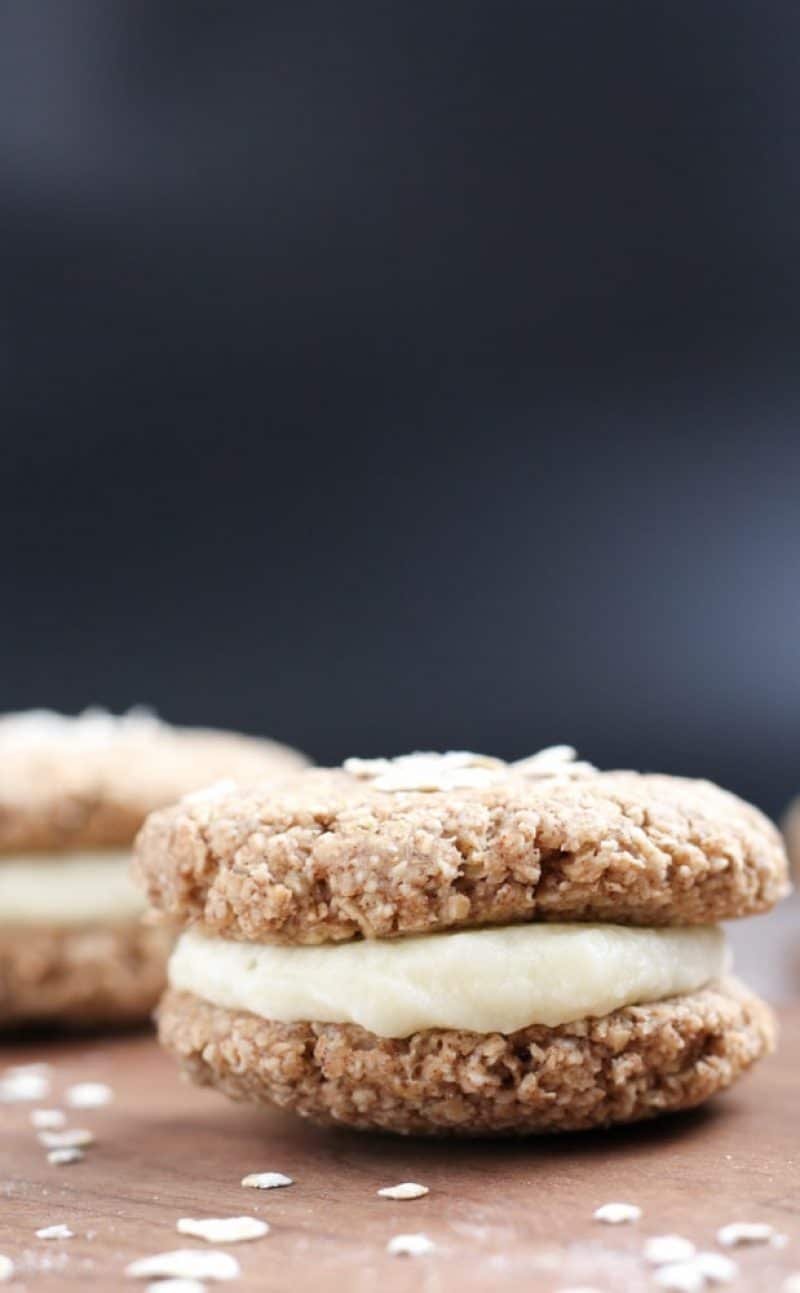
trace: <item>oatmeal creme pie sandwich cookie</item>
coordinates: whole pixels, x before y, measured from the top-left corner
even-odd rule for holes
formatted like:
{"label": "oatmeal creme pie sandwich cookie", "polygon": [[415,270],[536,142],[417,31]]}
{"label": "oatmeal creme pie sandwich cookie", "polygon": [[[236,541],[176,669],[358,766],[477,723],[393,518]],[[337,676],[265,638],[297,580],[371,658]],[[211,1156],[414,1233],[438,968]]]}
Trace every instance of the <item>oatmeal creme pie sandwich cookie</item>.
{"label": "oatmeal creme pie sandwich cookie", "polygon": [[148,925],[142,919],[146,905],[129,876],[131,843],[148,812],[217,777],[230,776],[250,780],[300,769],[306,760],[286,747],[225,732],[173,728],[143,710],[116,717],[100,710],[90,710],[75,718],[41,710],[0,716],[0,1024],[44,1019],[91,1023],[125,1021],[145,1017],[161,993],[171,936],[167,928]]}
{"label": "oatmeal creme pie sandwich cookie", "polygon": [[766,910],[787,891],[786,862],[778,832],[761,813],[709,783],[629,772],[598,772],[560,746],[514,764],[474,754],[414,755],[392,760],[350,760],[339,770],[310,769],[264,785],[218,788],[151,815],[138,837],[136,872],[156,910],[184,927],[170,962],[168,990],[160,1008],[160,1038],[193,1077],[239,1099],[282,1105],[319,1121],[413,1133],[523,1133],[594,1127],[691,1107],[731,1084],[773,1045],[773,1021],[767,1006],[732,977],[720,921]]}

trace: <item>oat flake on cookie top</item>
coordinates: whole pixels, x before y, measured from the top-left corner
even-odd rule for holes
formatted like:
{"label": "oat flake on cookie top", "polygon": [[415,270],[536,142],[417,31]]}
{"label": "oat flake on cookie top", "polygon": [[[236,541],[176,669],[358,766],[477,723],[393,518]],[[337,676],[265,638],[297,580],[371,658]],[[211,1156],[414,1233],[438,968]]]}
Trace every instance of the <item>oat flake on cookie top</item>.
{"label": "oat flake on cookie top", "polygon": [[344,761],[343,770],[350,775],[369,782],[373,789],[390,792],[413,791],[429,792],[488,787],[515,774],[534,779],[552,777],[580,777],[597,771],[590,764],[576,760],[576,751],[570,746],[560,745],[546,748],[511,764],[495,757],[467,751],[420,752],[388,758],[366,759],[353,757]]}

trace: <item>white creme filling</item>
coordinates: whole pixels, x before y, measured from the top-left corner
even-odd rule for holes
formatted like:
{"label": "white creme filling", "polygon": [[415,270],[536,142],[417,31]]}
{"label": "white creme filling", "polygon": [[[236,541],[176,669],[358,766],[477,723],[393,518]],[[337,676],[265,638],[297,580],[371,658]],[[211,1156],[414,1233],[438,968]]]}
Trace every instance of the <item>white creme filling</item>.
{"label": "white creme filling", "polygon": [[97,921],[120,922],[138,918],[145,910],[146,902],[130,878],[130,850],[121,850],[72,852],[61,854],[35,854],[0,856],[0,925],[31,926],[36,925],[73,926]]}
{"label": "white creme filling", "polygon": [[310,1021],[357,1024],[380,1036],[400,1038],[428,1028],[510,1033],[533,1024],[552,1026],[604,1015],[624,1005],[643,1004],[699,989],[726,971],[728,958],[723,930],[713,926],[656,929],[597,924],[525,924],[405,938],[303,947],[233,942],[193,929],[180,936],[169,965],[170,986],[192,993],[213,1004],[283,1022]]}

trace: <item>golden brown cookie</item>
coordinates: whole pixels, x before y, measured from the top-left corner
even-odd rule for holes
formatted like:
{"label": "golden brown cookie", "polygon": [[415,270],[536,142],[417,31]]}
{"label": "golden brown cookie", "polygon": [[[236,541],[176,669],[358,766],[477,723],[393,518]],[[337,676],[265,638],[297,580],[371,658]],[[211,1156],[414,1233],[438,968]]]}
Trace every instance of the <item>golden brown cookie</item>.
{"label": "golden brown cookie", "polygon": [[116,717],[101,710],[90,710],[75,718],[45,711],[0,715],[0,854],[128,846],[148,813],[222,777],[248,781],[299,770],[308,762],[299,752],[273,742],[221,731],[172,727],[143,710]]}
{"label": "golden brown cookie", "polygon": [[136,869],[153,907],[179,923],[197,922],[227,938],[312,943],[357,937],[390,938],[422,931],[533,920],[608,921],[646,925],[709,923],[766,911],[788,891],[786,861],[778,831],[759,811],[708,782],[626,772],[530,779],[511,768],[499,780],[447,789],[386,791],[345,771],[311,769],[276,782],[177,804],[150,817],[138,837]]}
{"label": "golden brown cookie", "polygon": [[123,924],[100,926],[13,928],[0,925],[0,1019],[3,1025],[53,1020],[78,1025],[136,1022],[147,1017],[163,988],[165,966],[172,940],[169,930],[134,921]]}
{"label": "golden brown cookie", "polygon": [[731,978],[694,993],[648,1005],[627,1007],[606,1016],[552,1028],[533,1026],[509,1035],[431,1029],[402,1039],[381,1038],[355,1025],[269,1022],[255,1015],[215,1007],[188,993],[168,991],[159,1009],[159,1038],[195,1082],[216,1087],[234,1099],[288,1108],[317,1122],[411,1134],[496,1135],[578,1130],[639,1120],[694,1107],[728,1086],[774,1046],[775,1026],[769,1007]]}
{"label": "golden brown cookie", "polygon": [[139,710],[119,717],[95,709],[75,718],[42,711],[0,716],[0,1026],[24,1020],[54,1019],[75,1022],[125,1021],[147,1016],[162,989],[170,934],[141,926],[145,903],[129,879],[130,845],[149,810],[224,777],[262,778],[302,768],[305,758],[287,747],[230,733],[174,728]]}
{"label": "golden brown cookie", "polygon": [[630,1121],[691,1107],[728,1086],[772,1046],[773,1024],[768,1008],[727,975],[728,955],[718,921],[765,910],[787,890],[787,866],[779,834],[762,813],[707,782],[631,772],[599,773],[561,746],[515,764],[466,753],[347,762],[341,770],[308,770],[268,784],[216,788],[151,815],[138,836],[136,872],[160,915],[184,927],[169,966],[170,987],[160,1007],[160,1037],[192,1077],[240,1099],[281,1105],[318,1121],[406,1133],[478,1135],[572,1130]]}

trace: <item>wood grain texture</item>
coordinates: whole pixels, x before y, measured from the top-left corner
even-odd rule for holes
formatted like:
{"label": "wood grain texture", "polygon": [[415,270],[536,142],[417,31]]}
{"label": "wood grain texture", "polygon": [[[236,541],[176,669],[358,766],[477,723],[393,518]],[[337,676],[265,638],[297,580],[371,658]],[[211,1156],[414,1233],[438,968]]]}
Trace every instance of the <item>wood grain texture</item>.
{"label": "wood grain texture", "polygon": [[[65,1086],[79,1080],[109,1081],[117,1096],[112,1106],[70,1113],[70,1125],[92,1127],[98,1140],[82,1163],[51,1167],[30,1123],[31,1104],[0,1105],[0,1250],[18,1262],[19,1276],[9,1289],[100,1290],[144,1287],[124,1278],[125,1264],[137,1257],[179,1247],[204,1247],[175,1233],[178,1217],[256,1215],[268,1220],[273,1230],[265,1239],[228,1246],[243,1268],[231,1290],[346,1290],[350,1293],[420,1289],[435,1293],[485,1288],[553,1291],[584,1285],[615,1293],[643,1293],[656,1287],[640,1256],[644,1236],[677,1231],[712,1249],[717,1227],[733,1220],[767,1221],[791,1238],[785,1248],[759,1246],[733,1252],[742,1272],[735,1289],[779,1290],[785,1273],[800,1269],[800,1136],[796,1109],[800,1092],[800,1006],[784,1012],[782,1049],[737,1088],[702,1111],[631,1129],[520,1142],[434,1143],[316,1129],[287,1115],[258,1113],[182,1083],[149,1034],[98,1041],[40,1042],[4,1048],[3,1064],[44,1061],[54,1065],[52,1096],[44,1104],[62,1107]],[[422,1230],[438,1245],[436,1254],[422,1259],[389,1257],[384,1248],[392,1234]],[[641,1223],[613,1228],[592,1221],[594,1208],[609,1200],[633,1201],[644,1209]],[[428,1185],[430,1196],[406,1203],[377,1198],[376,1189],[405,1179]],[[297,1184],[265,1193],[240,1187],[246,1173],[275,1170],[292,1176]],[[76,1233],[67,1241],[36,1240],[36,1229],[63,1221]]]}

